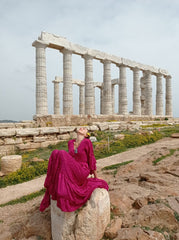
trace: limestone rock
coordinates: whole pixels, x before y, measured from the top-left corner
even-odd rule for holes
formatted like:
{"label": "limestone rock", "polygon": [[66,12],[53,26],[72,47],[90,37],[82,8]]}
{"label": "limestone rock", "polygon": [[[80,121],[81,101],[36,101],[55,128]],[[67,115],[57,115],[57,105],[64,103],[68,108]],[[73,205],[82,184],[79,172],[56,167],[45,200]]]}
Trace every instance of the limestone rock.
{"label": "limestone rock", "polygon": [[100,130],[100,131],[104,131],[109,129],[109,127],[107,123],[99,123],[98,126]]}
{"label": "limestone rock", "polygon": [[62,134],[70,132],[73,132],[75,129],[75,127],[69,127],[71,126],[67,127],[60,127],[59,129],[59,133]]}
{"label": "limestone rock", "polygon": [[20,155],[8,155],[10,156],[5,156],[1,158],[1,171],[6,175],[12,172],[14,172],[19,169],[20,169],[22,162],[22,156]]}
{"label": "limestone rock", "polygon": [[142,197],[141,198],[137,198],[132,205],[134,208],[139,209],[144,206],[148,204],[148,200],[146,198]]}
{"label": "limestone rock", "polygon": [[115,240],[157,240],[165,240],[164,236],[160,233],[152,231],[144,231],[140,228],[138,227],[134,227],[136,228],[124,228],[118,231],[118,235],[116,239],[115,237]]}
{"label": "limestone rock", "polygon": [[0,133],[0,137],[8,137],[15,136],[15,131],[16,133],[15,128],[11,128],[13,129],[1,129]]}
{"label": "limestone rock", "polygon": [[124,134],[116,134],[115,136],[114,134],[114,139],[117,139],[122,140],[126,137],[125,136]]}
{"label": "limestone rock", "polygon": [[59,128],[55,127],[45,127],[40,129],[40,134],[43,134],[41,135],[46,134],[59,133]]}
{"label": "limestone rock", "polygon": [[34,136],[39,135],[39,129],[37,128],[28,128],[24,129],[17,129],[16,132],[16,136]]}
{"label": "limestone rock", "polygon": [[90,138],[91,142],[96,142],[97,140],[95,136],[91,136]]}
{"label": "limestone rock", "polygon": [[58,139],[61,140],[69,140],[70,138],[70,134],[66,133],[68,134],[62,134],[58,136]]}
{"label": "limestone rock", "polygon": [[174,133],[170,136],[173,138],[179,138],[179,133]]}
{"label": "limestone rock", "polygon": [[121,218],[115,218],[117,219],[113,219],[111,222],[110,226],[106,229],[105,233],[105,237],[112,239],[116,237],[117,237],[117,233],[120,228],[121,230],[122,220]]}
{"label": "limestone rock", "polygon": [[94,190],[89,201],[87,201],[86,205],[81,208],[77,211],[73,212],[62,212],[56,205],[56,201],[51,200],[51,214],[52,236],[53,240],[73,240],[77,239],[94,240],[100,240],[104,233],[105,229],[110,221],[110,203],[109,196],[108,192],[104,189],[98,189],[100,188]]}

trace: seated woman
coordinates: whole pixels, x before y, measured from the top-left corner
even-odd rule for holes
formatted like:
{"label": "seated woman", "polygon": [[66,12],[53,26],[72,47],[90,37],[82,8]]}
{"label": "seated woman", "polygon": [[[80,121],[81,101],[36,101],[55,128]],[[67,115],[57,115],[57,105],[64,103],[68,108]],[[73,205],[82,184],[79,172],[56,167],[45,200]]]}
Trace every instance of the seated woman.
{"label": "seated woman", "polygon": [[[108,190],[108,184],[103,180],[97,178],[96,164],[96,160],[94,156],[92,143],[88,137],[88,132],[86,128],[80,128],[77,132],[77,138],[73,139],[68,142],[68,152],[61,150],[55,150],[52,152],[49,160],[47,174],[44,185],[46,189],[46,192],[40,206],[40,211],[44,211],[50,204],[50,195],[52,199],[57,201],[57,206],[63,211],[67,212],[71,212],[76,210],[86,203],[90,197],[94,189],[99,188],[104,188]],[[95,175],[93,178],[88,178],[89,174]]]}

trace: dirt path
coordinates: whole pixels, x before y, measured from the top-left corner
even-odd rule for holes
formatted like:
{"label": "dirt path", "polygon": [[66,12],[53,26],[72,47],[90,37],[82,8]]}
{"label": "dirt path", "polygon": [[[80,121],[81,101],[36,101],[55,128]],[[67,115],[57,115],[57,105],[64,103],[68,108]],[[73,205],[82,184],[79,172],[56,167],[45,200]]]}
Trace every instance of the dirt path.
{"label": "dirt path", "polygon": [[[102,167],[130,160],[135,160],[157,148],[167,147],[171,149],[173,148],[174,149],[179,148],[179,138],[165,138],[157,142],[152,144],[139,147],[129,150],[125,152],[108,157],[97,161],[97,166],[99,172]],[[0,196],[1,196],[0,200],[0,204],[6,203],[7,202],[31,193],[41,190],[43,187],[44,182],[45,178],[45,174],[39,178],[24,183],[6,187],[7,188],[0,189]]]}

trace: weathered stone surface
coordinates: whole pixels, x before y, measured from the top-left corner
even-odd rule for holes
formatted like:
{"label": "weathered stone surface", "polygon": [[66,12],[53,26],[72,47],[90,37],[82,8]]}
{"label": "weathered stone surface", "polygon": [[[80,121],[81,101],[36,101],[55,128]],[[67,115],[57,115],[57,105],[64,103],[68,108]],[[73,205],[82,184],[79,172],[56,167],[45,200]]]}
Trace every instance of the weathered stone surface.
{"label": "weathered stone surface", "polygon": [[176,212],[177,212],[178,215],[179,213],[179,198],[172,197],[168,197],[170,198],[167,198],[168,203],[172,209]]}
{"label": "weathered stone surface", "polygon": [[179,138],[179,133],[174,133],[170,136],[174,138]]}
{"label": "weathered stone surface", "polygon": [[96,142],[97,140],[95,136],[91,136],[90,138],[91,142]]}
{"label": "weathered stone surface", "polygon": [[98,126],[94,125],[90,126],[88,126],[87,129],[91,131],[98,131],[99,130]]}
{"label": "weathered stone surface", "polygon": [[126,137],[125,136],[124,134],[118,134],[114,135],[115,140],[116,139],[122,140]]}
{"label": "weathered stone surface", "polygon": [[41,147],[41,143],[35,143],[31,142],[33,143],[29,142],[25,143],[27,142],[20,144],[17,145],[17,148],[20,150],[26,150],[40,148]]}
{"label": "weathered stone surface", "polygon": [[109,130],[115,130],[119,129],[120,124],[114,123],[116,124],[109,124]]}
{"label": "weathered stone surface", "polygon": [[1,171],[6,175],[12,172],[14,172],[19,169],[20,169],[22,162],[22,156],[20,155],[8,155],[10,156],[5,156],[1,158]]}
{"label": "weathered stone surface", "polygon": [[11,128],[13,129],[1,129],[0,133],[0,137],[7,137],[14,136],[16,132],[15,128]]}
{"label": "weathered stone surface", "polygon": [[112,239],[116,237],[117,237],[118,233],[117,233],[120,228],[121,230],[122,220],[121,218],[116,218],[112,220],[109,227],[107,227],[107,229],[105,231],[105,237]]}
{"label": "weathered stone surface", "polygon": [[59,129],[59,133],[62,134],[70,132],[73,132],[74,131],[76,127],[74,126],[72,127],[60,127]]}
{"label": "weathered stone surface", "polygon": [[4,145],[0,146],[0,156],[8,155],[9,153],[13,153],[15,149],[14,145]]}
{"label": "weathered stone surface", "polygon": [[46,136],[40,137],[38,137],[34,136],[34,141],[35,143],[42,142],[46,141],[47,137]]}
{"label": "weathered stone surface", "polygon": [[58,136],[58,139],[61,140],[69,140],[70,138],[70,134],[66,133],[68,134],[62,134]]}
{"label": "weathered stone surface", "polygon": [[160,233],[152,231],[144,231],[140,228],[138,227],[134,227],[136,228],[123,228],[118,231],[118,236],[113,240],[157,240],[165,240],[164,236]]}
{"label": "weathered stone surface", "polygon": [[148,204],[148,200],[146,198],[142,197],[141,198],[137,198],[132,205],[134,208],[139,209],[144,206]]}
{"label": "weathered stone surface", "polygon": [[109,129],[109,127],[107,123],[99,123],[98,126],[100,130],[100,131],[104,131]]}
{"label": "weathered stone surface", "polygon": [[12,138],[5,138],[4,141],[5,144],[8,145],[15,144],[15,140]]}
{"label": "weathered stone surface", "polygon": [[39,135],[39,131],[41,131],[37,128],[27,128],[23,129],[16,129],[16,136],[34,136]]}
{"label": "weathered stone surface", "polygon": [[51,200],[51,214],[52,234],[53,240],[73,240],[77,239],[94,240],[99,240],[101,239],[108,224],[110,220],[110,203],[109,196],[108,192],[104,189],[96,189],[92,194],[90,199],[85,206],[81,208],[77,211],[69,213],[61,211],[56,205],[56,201]]}
{"label": "weathered stone surface", "polygon": [[47,127],[43,128],[40,128],[40,134],[44,135],[42,134],[48,134],[59,133],[59,128],[55,127]]}
{"label": "weathered stone surface", "polygon": [[4,145],[4,141],[0,139],[0,146],[3,145]]}

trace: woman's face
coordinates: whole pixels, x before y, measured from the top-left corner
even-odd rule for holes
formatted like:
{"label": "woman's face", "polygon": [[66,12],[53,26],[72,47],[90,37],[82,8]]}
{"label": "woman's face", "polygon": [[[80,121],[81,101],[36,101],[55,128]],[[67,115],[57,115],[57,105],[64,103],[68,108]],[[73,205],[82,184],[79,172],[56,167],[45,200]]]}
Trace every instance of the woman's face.
{"label": "woman's face", "polygon": [[77,133],[83,135],[85,138],[87,136],[87,132],[88,132],[87,128],[83,127],[79,128],[81,129],[78,129]]}

